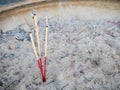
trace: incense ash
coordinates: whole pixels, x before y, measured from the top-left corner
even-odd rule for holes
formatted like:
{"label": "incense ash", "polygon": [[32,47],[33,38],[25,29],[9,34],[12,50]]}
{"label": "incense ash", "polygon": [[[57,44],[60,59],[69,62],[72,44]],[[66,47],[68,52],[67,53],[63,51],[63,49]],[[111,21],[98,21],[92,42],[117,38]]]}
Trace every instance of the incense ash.
{"label": "incense ash", "polygon": [[3,4],[0,8],[0,90],[120,90],[120,6],[120,1],[108,1],[104,0],[94,1],[83,1],[75,0],[65,1],[61,0],[57,1],[50,1],[42,2],[45,0],[23,0],[25,1],[10,4],[5,6]]}

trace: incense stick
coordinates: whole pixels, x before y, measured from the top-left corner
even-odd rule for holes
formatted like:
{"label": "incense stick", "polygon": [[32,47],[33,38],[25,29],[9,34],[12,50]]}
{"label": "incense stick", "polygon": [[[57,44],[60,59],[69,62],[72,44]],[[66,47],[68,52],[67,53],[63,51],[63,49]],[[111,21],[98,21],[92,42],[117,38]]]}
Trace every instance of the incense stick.
{"label": "incense stick", "polygon": [[48,36],[48,18],[46,16],[46,30],[45,43],[45,58],[47,55],[47,48]]}
{"label": "incense stick", "polygon": [[35,55],[37,60],[39,59],[36,49],[35,45],[32,34],[30,31],[30,36],[33,48],[34,52]]}
{"label": "incense stick", "polygon": [[46,81],[46,66],[47,54],[47,47],[48,35],[48,18],[46,16],[46,30],[45,43],[45,50],[44,63],[44,77],[43,81]]}
{"label": "incense stick", "polygon": [[35,30],[37,40],[38,50],[38,55],[41,56],[40,45],[40,44],[39,31],[38,29],[37,20],[36,14],[34,14],[34,16],[33,20],[34,18]]}
{"label": "incense stick", "polygon": [[42,67],[42,62],[41,57],[39,60],[39,57],[38,57],[35,45],[32,35],[31,31],[30,33],[30,36],[33,48],[34,52],[35,55],[37,60],[38,60],[38,65],[40,69],[42,77],[42,80],[44,80],[43,72]]}

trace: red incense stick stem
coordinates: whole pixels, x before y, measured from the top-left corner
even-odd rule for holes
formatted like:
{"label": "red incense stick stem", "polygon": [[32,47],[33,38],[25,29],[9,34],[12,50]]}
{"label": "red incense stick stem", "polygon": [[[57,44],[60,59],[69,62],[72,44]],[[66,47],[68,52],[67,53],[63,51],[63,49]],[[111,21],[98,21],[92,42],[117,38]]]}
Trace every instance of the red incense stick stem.
{"label": "red incense stick stem", "polygon": [[45,55],[44,60],[44,75],[43,73],[44,77],[44,81],[46,81],[46,59],[47,59]]}
{"label": "red incense stick stem", "polygon": [[38,61],[39,68],[42,76],[42,80],[44,80],[44,78],[42,66],[42,62],[41,57]]}

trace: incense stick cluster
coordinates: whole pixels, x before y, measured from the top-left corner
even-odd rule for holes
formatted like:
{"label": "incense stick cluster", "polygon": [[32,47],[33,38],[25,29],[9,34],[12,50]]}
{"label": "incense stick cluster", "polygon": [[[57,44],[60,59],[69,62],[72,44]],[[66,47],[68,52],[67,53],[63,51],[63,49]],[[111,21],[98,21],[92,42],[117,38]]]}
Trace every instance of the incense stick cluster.
{"label": "incense stick cluster", "polygon": [[36,14],[33,14],[34,26],[36,27],[34,28],[35,34],[34,32],[36,39],[37,45],[35,44],[35,40],[33,38],[32,32],[30,32],[30,36],[32,44],[32,45],[36,59],[37,59],[38,65],[39,66],[42,77],[42,80],[45,81],[46,81],[46,67],[47,53],[47,49],[48,35],[48,19],[46,16],[46,27],[45,40],[44,51],[45,49],[44,58],[44,67],[42,67],[42,63],[41,50],[41,46],[40,48],[41,44],[40,46],[41,43],[40,42],[39,31],[37,23],[37,18]]}

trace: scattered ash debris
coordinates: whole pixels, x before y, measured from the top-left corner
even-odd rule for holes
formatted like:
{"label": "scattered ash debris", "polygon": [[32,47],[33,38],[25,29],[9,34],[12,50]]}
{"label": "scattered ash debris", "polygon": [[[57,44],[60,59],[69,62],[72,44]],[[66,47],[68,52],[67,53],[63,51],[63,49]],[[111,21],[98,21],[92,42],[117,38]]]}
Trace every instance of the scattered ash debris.
{"label": "scattered ash debris", "polygon": [[3,56],[3,58],[7,59],[11,59],[14,58],[15,55],[11,53],[4,53]]}
{"label": "scattered ash debris", "polygon": [[29,41],[30,41],[30,36],[29,35],[30,29],[26,31],[25,29],[21,28],[21,25],[16,28],[14,29],[16,30],[11,30],[4,32],[2,31],[0,34],[0,39],[2,43],[2,40],[7,41],[5,40],[15,39],[19,41],[22,41],[26,39]]}

